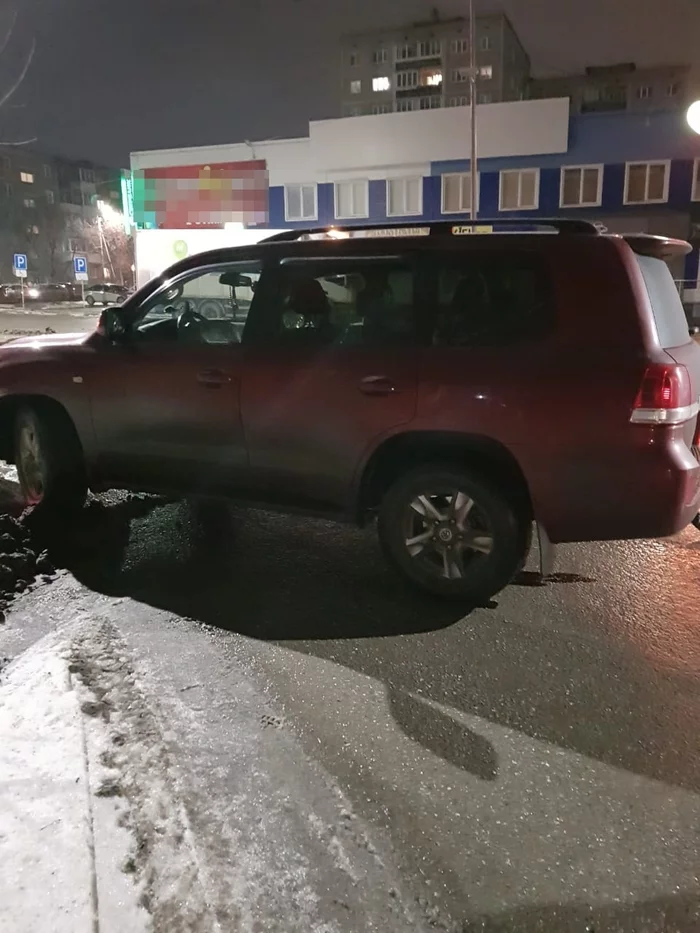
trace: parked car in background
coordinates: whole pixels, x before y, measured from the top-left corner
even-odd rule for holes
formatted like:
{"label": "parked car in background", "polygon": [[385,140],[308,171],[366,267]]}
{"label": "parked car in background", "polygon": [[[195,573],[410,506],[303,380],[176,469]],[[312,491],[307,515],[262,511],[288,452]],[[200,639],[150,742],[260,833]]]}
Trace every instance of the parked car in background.
{"label": "parked car in background", "polygon": [[[25,282],[14,282],[0,285],[0,302],[19,304],[22,300],[22,289],[24,293],[24,304],[39,303],[51,304],[77,300],[72,283],[59,283],[29,284]],[[79,293],[77,299],[81,298]]]}
{"label": "parked car in background", "polygon": [[126,286],[108,283],[92,284],[85,288],[85,301],[89,306],[93,306],[97,304],[107,305],[108,304],[119,304],[129,295],[130,291]]}
{"label": "parked car in background", "polygon": [[700,348],[692,336],[667,263],[689,252],[687,242],[645,235],[607,236],[586,221],[545,221],[551,236],[528,231],[534,222],[503,221],[506,231],[474,235],[469,224],[431,223],[428,236],[379,235],[343,239],[318,231],[293,231],[256,245],[195,255],[170,268],[122,305],[104,310],[96,333],[68,338],[64,335],[20,339],[0,348],[0,458],[15,463],[26,503],[58,512],[81,507],[89,489],[125,488],[186,497],[221,498],[364,523],[375,519],[387,559],[413,584],[433,594],[479,602],[504,588],[525,564],[535,523],[545,543],[665,537],[686,528],[700,511]]}

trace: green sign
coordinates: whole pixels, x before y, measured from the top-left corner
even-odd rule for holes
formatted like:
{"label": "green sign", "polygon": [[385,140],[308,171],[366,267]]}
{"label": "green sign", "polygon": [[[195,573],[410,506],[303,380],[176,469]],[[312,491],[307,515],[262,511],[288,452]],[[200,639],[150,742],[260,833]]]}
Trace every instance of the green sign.
{"label": "green sign", "polygon": [[188,253],[188,248],[187,243],[183,240],[176,240],[173,245],[173,251],[177,259],[183,259],[187,257]]}

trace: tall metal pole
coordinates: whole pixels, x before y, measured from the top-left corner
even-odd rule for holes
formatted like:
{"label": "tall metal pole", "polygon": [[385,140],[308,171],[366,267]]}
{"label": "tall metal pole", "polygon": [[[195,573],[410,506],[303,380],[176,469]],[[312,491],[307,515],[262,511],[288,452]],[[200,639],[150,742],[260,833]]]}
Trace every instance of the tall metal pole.
{"label": "tall metal pole", "polygon": [[471,202],[470,217],[473,222],[477,219],[478,207],[478,167],[477,144],[477,117],[476,113],[477,101],[477,93],[476,38],[475,21],[474,0],[469,0],[470,64],[469,68],[470,80],[470,105],[471,141],[470,166],[471,170],[470,183]]}

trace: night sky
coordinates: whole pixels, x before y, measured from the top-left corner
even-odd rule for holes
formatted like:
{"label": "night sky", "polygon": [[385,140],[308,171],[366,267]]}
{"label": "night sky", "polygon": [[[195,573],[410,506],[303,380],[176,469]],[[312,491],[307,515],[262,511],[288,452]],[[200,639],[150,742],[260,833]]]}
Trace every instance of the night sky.
{"label": "night sky", "polygon": [[[337,115],[337,35],[426,17],[435,4],[445,16],[466,10],[466,0],[249,0],[0,0],[0,11],[20,10],[14,41],[0,58],[0,79],[5,86],[35,37],[38,49],[31,70],[12,104],[0,109],[0,141],[38,136],[37,148],[124,166],[131,150],[227,142],[306,134],[308,120]],[[477,0],[477,11],[505,10],[531,56],[535,74],[560,73],[614,61],[635,61],[640,64],[690,62],[700,71],[700,0]]]}

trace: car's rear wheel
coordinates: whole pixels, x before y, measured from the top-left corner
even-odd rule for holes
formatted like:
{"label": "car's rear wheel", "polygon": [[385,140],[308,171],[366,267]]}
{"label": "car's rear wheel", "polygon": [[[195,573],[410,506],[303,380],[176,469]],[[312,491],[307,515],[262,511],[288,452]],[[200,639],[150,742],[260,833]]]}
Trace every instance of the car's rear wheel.
{"label": "car's rear wheel", "polygon": [[93,307],[95,303],[95,298],[91,295],[87,295],[85,299],[85,301],[88,306]]}
{"label": "car's rear wheel", "polygon": [[508,497],[476,475],[451,466],[432,465],[418,468],[399,478],[386,494],[380,506],[379,519],[380,541],[389,560],[412,584],[439,596],[461,598],[477,603],[485,601],[508,585],[524,564],[530,547],[531,523],[525,515],[520,515]]}
{"label": "car's rear wheel", "polygon": [[63,412],[51,405],[28,405],[20,409],[15,420],[14,454],[21,491],[26,505],[62,513],[67,513],[81,508],[87,496],[87,479],[85,465],[80,444],[72,424]]}

